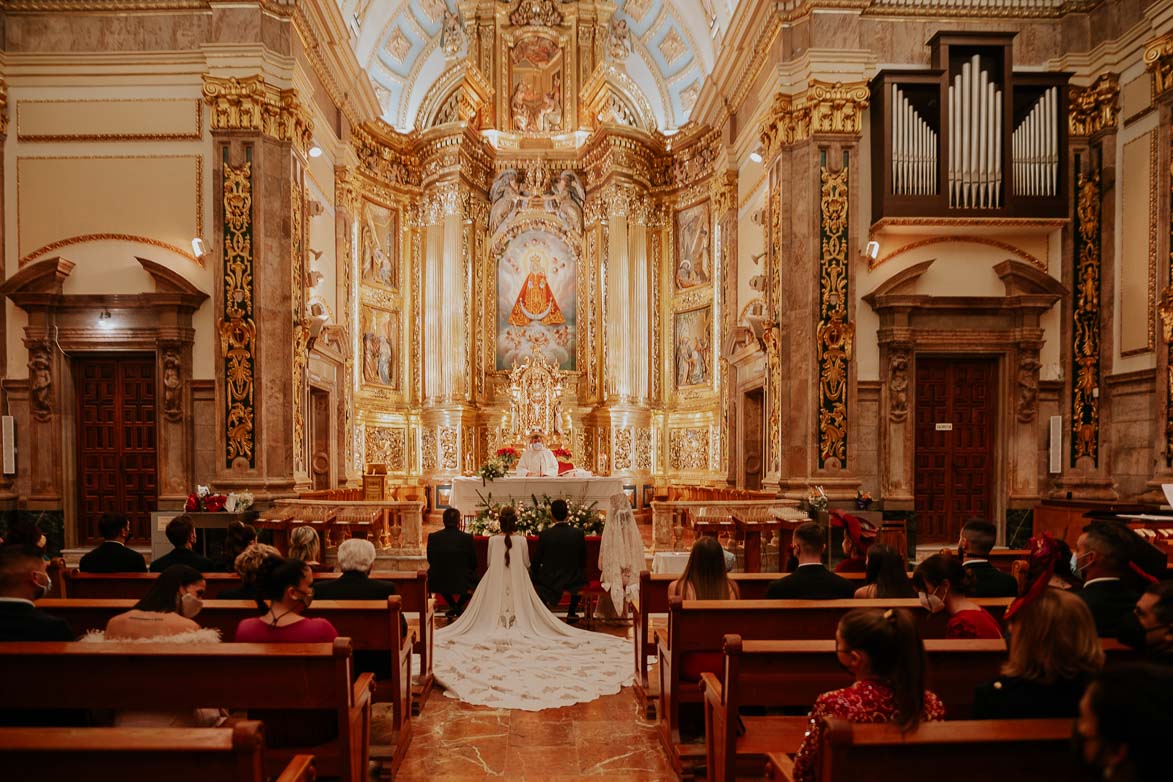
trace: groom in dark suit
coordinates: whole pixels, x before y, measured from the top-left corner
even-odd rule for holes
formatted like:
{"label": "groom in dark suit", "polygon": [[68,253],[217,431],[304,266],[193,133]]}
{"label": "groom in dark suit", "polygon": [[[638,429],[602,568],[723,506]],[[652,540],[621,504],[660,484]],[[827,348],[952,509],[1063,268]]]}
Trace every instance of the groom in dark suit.
{"label": "groom in dark suit", "polygon": [[549,508],[555,524],[540,534],[531,565],[532,577],[537,593],[550,608],[556,607],[564,592],[569,592],[571,596],[566,619],[569,624],[578,623],[577,609],[581,598],[579,592],[586,584],[586,550],[585,535],[582,530],[572,527],[567,523],[568,509],[566,502],[560,499],[552,502]]}
{"label": "groom in dark suit", "polygon": [[452,619],[463,611],[469,599],[469,594],[476,583],[477,556],[473,535],[459,530],[460,514],[456,508],[447,508],[443,514],[444,529],[429,534],[427,541],[428,587],[431,593],[443,596],[448,606],[446,617]]}

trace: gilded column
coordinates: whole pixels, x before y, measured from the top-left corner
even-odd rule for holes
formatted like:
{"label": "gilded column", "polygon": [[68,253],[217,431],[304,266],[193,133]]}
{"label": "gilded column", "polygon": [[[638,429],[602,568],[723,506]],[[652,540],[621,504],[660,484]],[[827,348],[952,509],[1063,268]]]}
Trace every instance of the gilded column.
{"label": "gilded column", "polygon": [[217,416],[220,452],[217,488],[250,488],[260,499],[291,494],[295,484],[295,418],[299,383],[295,382],[301,318],[295,297],[297,244],[290,228],[299,195],[295,177],[296,161],[306,156],[313,129],[295,91],[268,84],[262,75],[246,78],[220,78],[206,74],[203,93],[210,110],[213,141],[215,247],[214,260],[217,278],[216,311],[220,335],[217,347]]}
{"label": "gilded column", "polygon": [[[360,188],[354,170],[339,165],[335,170],[335,238],[339,320],[350,327],[352,334],[358,323],[355,292],[353,288],[356,283],[354,271],[356,267],[357,229],[360,204]],[[340,385],[339,416],[339,451],[343,462],[338,484],[345,486],[359,484],[365,468],[365,455],[360,447],[356,447],[354,411],[354,392],[356,383],[354,351],[352,347],[346,352],[345,377]]]}
{"label": "gilded column", "polygon": [[1052,496],[1088,499],[1117,499],[1101,453],[1103,432],[1109,425],[1101,396],[1103,378],[1112,372],[1112,318],[1103,305],[1104,274],[1113,267],[1115,189],[1113,183],[1104,181],[1100,171],[1115,167],[1115,157],[1119,84],[1115,75],[1106,74],[1087,87],[1073,87],[1069,90],[1071,151],[1074,201],[1069,231],[1070,264],[1064,262],[1064,278],[1071,289],[1070,318],[1064,329],[1070,349],[1068,398],[1069,420],[1063,475],[1057,481]]}
{"label": "gilded column", "polygon": [[1155,475],[1147,484],[1145,499],[1163,502],[1161,484],[1173,482],[1173,32],[1150,42],[1146,47],[1144,61],[1153,75],[1159,121],[1158,135],[1160,147],[1158,170],[1165,172],[1165,187],[1158,210],[1158,224],[1167,227],[1158,233],[1162,238],[1164,252],[1158,266],[1157,283],[1160,299],[1159,309],[1162,326],[1162,339],[1157,349],[1156,384],[1156,410],[1153,418]]}

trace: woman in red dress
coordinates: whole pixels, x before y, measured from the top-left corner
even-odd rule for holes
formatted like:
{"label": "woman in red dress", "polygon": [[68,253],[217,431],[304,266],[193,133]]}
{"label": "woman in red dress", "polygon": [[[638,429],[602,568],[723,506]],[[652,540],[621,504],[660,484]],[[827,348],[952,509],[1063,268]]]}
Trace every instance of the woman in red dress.
{"label": "woman in red dress", "polygon": [[856,677],[851,687],[824,693],[818,697],[811,712],[811,725],[795,757],[793,775],[794,782],[813,782],[818,775],[820,740],[828,719],[836,718],[858,723],[894,723],[906,732],[914,729],[923,720],[940,720],[944,718],[944,708],[939,698],[925,688],[925,653],[915,620],[906,610],[859,609],[848,612],[840,622],[836,634],[836,652],[839,663]]}
{"label": "woman in red dress", "polygon": [[972,587],[973,576],[963,567],[959,558],[946,554],[936,554],[926,559],[917,566],[913,577],[922,605],[932,613],[947,612],[949,617],[946,628],[946,639],[1003,639],[1002,628],[992,615],[967,597]]}

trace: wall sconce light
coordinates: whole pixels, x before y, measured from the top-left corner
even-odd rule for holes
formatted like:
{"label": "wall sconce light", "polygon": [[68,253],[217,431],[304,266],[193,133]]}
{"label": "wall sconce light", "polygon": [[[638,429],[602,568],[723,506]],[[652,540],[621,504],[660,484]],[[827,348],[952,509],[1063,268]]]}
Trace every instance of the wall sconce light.
{"label": "wall sconce light", "polygon": [[763,162],[763,156],[761,147],[759,146],[752,150],[749,155],[749,159],[753,162],[759,164]]}
{"label": "wall sconce light", "polygon": [[869,260],[874,262],[877,258],[879,253],[879,242],[873,240],[868,242],[863,252],[863,253]]}
{"label": "wall sconce light", "polygon": [[322,156],[323,150],[315,143],[308,149],[308,154],[310,158],[317,158]]}
{"label": "wall sconce light", "polygon": [[201,238],[197,237],[192,239],[191,243],[193,254],[198,258],[202,259],[206,254],[206,250],[203,242]]}

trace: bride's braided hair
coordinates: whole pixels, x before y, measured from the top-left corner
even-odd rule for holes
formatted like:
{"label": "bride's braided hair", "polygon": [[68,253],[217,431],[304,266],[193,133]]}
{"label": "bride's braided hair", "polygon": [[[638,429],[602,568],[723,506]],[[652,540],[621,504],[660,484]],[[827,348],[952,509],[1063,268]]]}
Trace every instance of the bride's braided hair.
{"label": "bride's braided hair", "polygon": [[517,518],[516,511],[511,507],[507,507],[502,509],[499,515],[499,523],[501,530],[505,537],[505,564],[507,568],[510,564],[510,552],[512,545],[512,534],[517,530]]}

